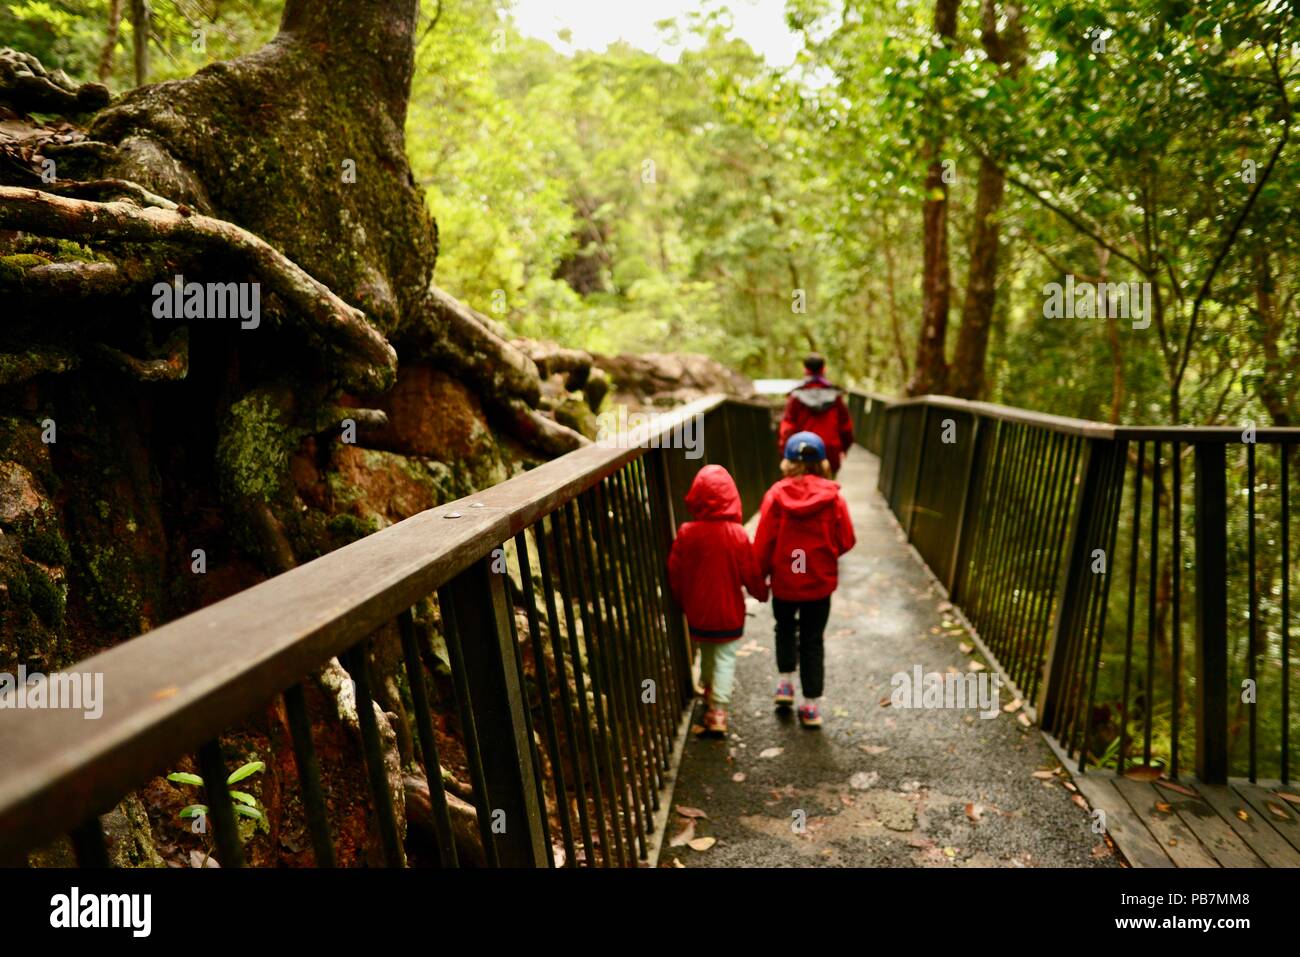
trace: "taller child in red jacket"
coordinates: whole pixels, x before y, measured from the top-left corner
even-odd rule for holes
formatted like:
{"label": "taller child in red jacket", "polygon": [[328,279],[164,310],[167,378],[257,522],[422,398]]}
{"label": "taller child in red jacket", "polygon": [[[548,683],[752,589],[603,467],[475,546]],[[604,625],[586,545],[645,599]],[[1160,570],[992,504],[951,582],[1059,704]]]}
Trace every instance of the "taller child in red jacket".
{"label": "taller child in red jacket", "polygon": [[822,724],[819,700],[823,692],[824,668],[823,635],[830,611],[830,597],[838,585],[838,559],[856,544],[849,510],[837,484],[829,479],[825,448],[820,437],[810,431],[793,434],[786,444],[782,464],[783,478],[773,485],[763,500],[754,546],[763,576],[770,576],[776,629],[777,663],[781,676],[775,696],[777,708],[789,708],[794,702],[793,676],[797,665],[804,698],[798,718],[805,727],[816,728]]}
{"label": "taller child in red jacket", "polygon": [[778,450],[783,452],[791,436],[799,432],[813,432],[822,439],[831,479],[838,473],[843,456],[846,455],[854,440],[851,416],[840,389],[832,384],[825,376],[825,360],[821,355],[811,354],[804,360],[805,382],[790,392],[778,434]]}
{"label": "taller child in red jacket", "polygon": [[740,495],[732,478],[724,467],[711,464],[700,469],[684,501],[695,520],[682,525],[668,555],[669,583],[674,596],[686,615],[691,637],[701,656],[701,679],[705,689],[705,730],[713,735],[727,733],[727,710],[734,684],[736,642],[743,634],[746,610],[742,587],[760,601],[766,601],[768,592],[764,576],[760,575],[749,538],[743,527]]}

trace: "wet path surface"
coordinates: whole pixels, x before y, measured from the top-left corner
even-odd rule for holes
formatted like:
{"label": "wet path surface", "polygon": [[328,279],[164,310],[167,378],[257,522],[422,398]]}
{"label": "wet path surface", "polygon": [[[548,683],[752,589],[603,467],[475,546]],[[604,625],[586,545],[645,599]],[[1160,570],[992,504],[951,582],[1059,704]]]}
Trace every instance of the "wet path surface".
{"label": "wet path surface", "polygon": [[[1068,788],[1059,764],[1038,731],[1004,710],[985,720],[976,708],[901,709],[888,704],[895,672],[966,672],[979,655],[966,652],[966,634],[903,539],[876,487],[877,459],[856,447],[839,477],[853,515],[859,545],[841,560],[841,578],[826,632],[825,726],[819,731],[802,730],[794,716],[775,713],[771,697],[776,681],[771,605],[749,601],[746,635],[741,639],[729,739],[689,738],[679,772],[661,866],[938,866],[1117,866],[1117,862]],[[1011,692],[1002,688],[1001,705],[1011,705]],[[680,842],[693,837],[701,851]],[[682,808],[707,817],[682,816]]]}

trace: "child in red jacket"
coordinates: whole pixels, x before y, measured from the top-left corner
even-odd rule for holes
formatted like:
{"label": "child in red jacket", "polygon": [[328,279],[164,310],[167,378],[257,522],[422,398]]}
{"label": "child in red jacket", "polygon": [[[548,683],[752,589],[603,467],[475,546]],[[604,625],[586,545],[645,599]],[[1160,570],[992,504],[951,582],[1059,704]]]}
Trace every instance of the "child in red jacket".
{"label": "child in red jacket", "polygon": [[819,702],[824,687],[823,634],[829,616],[830,597],[838,585],[838,559],[856,544],[849,511],[836,483],[830,480],[825,445],[814,432],[799,432],[788,438],[782,463],[783,478],[773,485],[763,500],[754,547],[764,579],[770,576],[776,629],[777,663],[781,676],[775,695],[776,706],[782,710],[794,704],[793,673],[798,666],[804,701],[797,711],[803,727],[813,728],[822,726]]}
{"label": "child in red jacket", "polygon": [[745,615],[743,588],[760,601],[768,599],[765,578],[760,575],[748,535],[743,528],[740,496],[734,481],[724,467],[708,464],[696,476],[685,500],[694,520],[682,525],[668,555],[669,583],[674,596],[686,615],[692,640],[699,649],[706,706],[704,725],[709,734],[726,734],[727,712],[733,687],[736,658],[735,642],[743,635]]}

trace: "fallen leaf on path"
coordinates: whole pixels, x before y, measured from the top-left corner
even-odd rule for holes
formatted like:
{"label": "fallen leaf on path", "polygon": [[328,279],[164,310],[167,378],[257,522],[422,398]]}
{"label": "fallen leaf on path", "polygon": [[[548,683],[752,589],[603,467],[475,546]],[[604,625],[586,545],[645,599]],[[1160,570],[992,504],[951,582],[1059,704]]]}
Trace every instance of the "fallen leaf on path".
{"label": "fallen leaf on path", "polygon": [[1283,806],[1271,801],[1266,801],[1266,806],[1271,813],[1284,820],[1291,820],[1291,815]]}
{"label": "fallen leaf on path", "polygon": [[985,670],[986,666],[982,663],[975,660],[969,662],[967,667],[968,671],[975,672]]}
{"label": "fallen leaf on path", "polygon": [[1003,706],[1002,710],[1006,713],[1013,713],[1019,710],[1024,705],[1020,698],[1015,698],[1010,702]]}
{"label": "fallen leaf on path", "polygon": [[880,699],[879,703],[880,707],[888,707],[891,705],[892,701],[891,697],[887,696]]}
{"label": "fallen leaf on path", "polygon": [[1300,805],[1300,796],[1293,793],[1282,791],[1275,791],[1273,792],[1276,796],[1293,804]]}
{"label": "fallen leaf on path", "polygon": [[1034,771],[1032,777],[1042,780],[1049,780],[1056,777],[1055,771],[1043,770]]}
{"label": "fallen leaf on path", "polygon": [[849,782],[850,786],[856,790],[867,790],[876,784],[879,779],[879,772],[873,771],[869,772],[859,771],[852,775]]}
{"label": "fallen leaf on path", "polygon": [[689,819],[685,827],[670,839],[670,847],[676,847],[685,845],[694,839],[695,825],[694,819]]}
{"label": "fallen leaf on path", "polygon": [[675,810],[678,815],[688,818],[699,818],[708,819],[707,813],[700,809],[679,804],[675,806]]}
{"label": "fallen leaf on path", "polygon": [[945,846],[943,849],[943,854],[950,859],[956,857],[958,852],[957,848],[949,846]]}
{"label": "fallen leaf on path", "polygon": [[861,750],[868,754],[877,755],[890,750],[890,746],[874,745],[859,745]]}
{"label": "fallen leaf on path", "polygon": [[745,773],[741,772],[737,772],[732,775],[732,781],[736,783],[740,783],[744,781],[746,777]]}
{"label": "fallen leaf on path", "polygon": [[1076,793],[1072,795],[1072,800],[1076,805],[1085,810],[1089,810],[1087,801],[1080,795]]}
{"label": "fallen leaf on path", "polygon": [[1155,809],[1162,813],[1172,813],[1172,805],[1166,802],[1157,801],[1155,804]]}
{"label": "fallen leaf on path", "polygon": [[696,724],[691,726],[691,734],[698,736],[704,733],[705,729],[703,725]]}
{"label": "fallen leaf on path", "polygon": [[680,859],[673,858],[672,862],[672,866],[676,868],[680,868],[684,869],[685,865],[681,863]]}
{"label": "fallen leaf on path", "polygon": [[689,846],[694,850],[699,852],[703,852],[708,850],[716,844],[716,837],[700,837],[689,842]]}
{"label": "fallen leaf on path", "polygon": [[1023,726],[1027,728],[1031,727],[1033,723],[1026,713],[1021,712],[1021,713],[1017,715],[1017,721]]}
{"label": "fallen leaf on path", "polygon": [[1195,790],[1175,782],[1162,779],[1158,779],[1155,783],[1159,786],[1188,796],[1200,798],[1199,793]]}
{"label": "fallen leaf on path", "polygon": [[974,823],[978,823],[981,818],[983,810],[982,806],[976,803],[967,803],[965,806],[965,815]]}
{"label": "fallen leaf on path", "polygon": [[1236,810],[1236,814],[1240,820],[1245,821],[1249,821],[1250,819],[1249,815],[1246,810],[1240,808]]}
{"label": "fallen leaf on path", "polygon": [[969,643],[963,642],[959,644],[959,649],[962,653],[966,654],[970,654],[974,650],[974,646]]}
{"label": "fallen leaf on path", "polygon": [[1124,777],[1134,781],[1149,782],[1158,780],[1162,774],[1161,769],[1153,766],[1140,765],[1128,768],[1124,773]]}
{"label": "fallen leaf on path", "polygon": [[769,747],[760,752],[758,756],[761,759],[768,759],[776,757],[783,753],[783,747]]}

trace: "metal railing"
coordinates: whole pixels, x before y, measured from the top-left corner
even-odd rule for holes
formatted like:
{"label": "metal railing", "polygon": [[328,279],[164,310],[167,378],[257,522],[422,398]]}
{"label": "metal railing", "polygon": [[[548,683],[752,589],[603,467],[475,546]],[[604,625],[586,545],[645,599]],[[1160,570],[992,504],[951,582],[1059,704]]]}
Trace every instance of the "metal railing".
{"label": "metal railing", "polygon": [[1290,780],[1297,758],[1297,716],[1290,693],[1300,662],[1294,652],[1295,614],[1291,597],[1296,577],[1291,499],[1300,429],[1117,426],[941,397],[904,400],[858,399],[860,436],[881,435],[879,487],[914,547],[973,625],[986,652],[1080,771],[1097,763],[1121,772],[1135,764],[1158,767],[1173,778],[1184,772],[1189,738],[1198,779],[1221,784],[1230,774]]}
{"label": "metal railing", "polygon": [[[66,833],[82,865],[106,864],[109,858],[100,816],[183,754],[194,753],[204,782],[225,782],[230,754],[220,737],[281,697],[294,752],[285,793],[295,776],[317,865],[333,865],[339,860],[309,707],[310,677],[338,656],[352,681],[369,797],[369,826],[388,866],[406,861],[375,709],[372,651],[386,641],[406,689],[415,732],[407,729],[427,783],[439,860],[444,867],[458,864],[434,726],[431,640],[436,630],[446,643],[461,739],[486,864],[554,867],[553,846],[562,847],[567,865],[632,865],[648,856],[647,840],[681,720],[692,698],[688,637],[666,583],[666,552],[684,512],[681,498],[700,465],[717,462],[735,474],[749,515],[775,476],[774,435],[768,407],[714,396],[671,411],[633,433],[623,448],[586,447],[465,499],[439,506],[75,665],[74,671],[103,674],[103,716],[91,722],[74,710],[6,711],[0,730],[0,861],[14,861]],[[225,786],[204,787],[218,861],[225,867],[241,865],[245,856],[232,799]],[[690,421],[704,425],[697,459],[672,438]],[[522,606],[527,625],[517,625],[515,607]]]}

